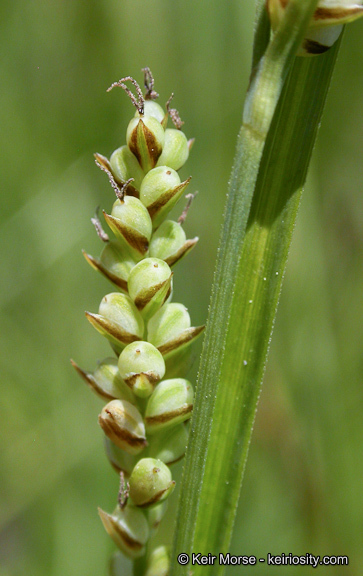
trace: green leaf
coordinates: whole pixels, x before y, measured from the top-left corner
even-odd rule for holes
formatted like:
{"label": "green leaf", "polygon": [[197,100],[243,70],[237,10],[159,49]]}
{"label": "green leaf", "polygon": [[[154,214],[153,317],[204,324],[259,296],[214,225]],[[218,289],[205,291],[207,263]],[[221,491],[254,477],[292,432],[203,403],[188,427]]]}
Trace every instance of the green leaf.
{"label": "green leaf", "polygon": [[[253,120],[263,112],[262,103],[253,101],[263,99],[266,91],[271,112],[272,92],[278,105],[271,125],[267,116],[257,123],[262,128],[254,138],[249,126],[242,127],[229,193],[202,359],[178,513],[177,531],[172,558],[172,576],[187,575],[192,566],[178,566],[176,559],[178,554],[196,552],[218,554],[228,550],[259,394],[283,276],[302,189],[334,66],[339,43],[324,55],[312,59],[300,58],[295,60],[281,95],[278,90],[259,78],[268,63],[277,34],[266,51],[257,69],[254,84],[260,88],[247,96],[247,115],[254,109]],[[284,65],[273,64],[274,73],[268,81],[284,83],[291,53],[283,51]],[[193,566],[193,576],[224,573],[223,566]],[[291,52],[297,43],[291,42]],[[259,136],[263,143],[258,145]]]}

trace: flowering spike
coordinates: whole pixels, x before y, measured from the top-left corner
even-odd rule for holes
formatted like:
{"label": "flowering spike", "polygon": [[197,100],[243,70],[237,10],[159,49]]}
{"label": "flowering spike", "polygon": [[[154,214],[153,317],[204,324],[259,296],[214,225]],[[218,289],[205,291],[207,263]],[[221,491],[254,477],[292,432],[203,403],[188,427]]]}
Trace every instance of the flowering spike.
{"label": "flowering spike", "polygon": [[[102,299],[97,313],[86,312],[87,319],[111,344],[118,358],[107,358],[92,372],[84,371],[72,360],[73,367],[92,390],[106,402],[99,415],[99,423],[104,433],[104,441],[107,458],[121,479],[116,508],[112,514],[98,510],[104,527],[121,551],[131,559],[146,555],[146,544],[157,528],[166,510],[166,499],[176,486],[168,467],[185,455],[188,432],[186,420],[190,417],[193,405],[193,387],[183,376],[190,365],[190,345],[205,327],[192,327],[187,309],[181,304],[171,303],[173,274],[170,268],[193,248],[199,238],[188,240],[182,227],[194,194],[187,195],[187,205],[178,221],[166,220],[167,215],[184,193],[190,178],[182,183],[177,171],[186,163],[193,143],[180,129],[183,123],[177,111],[170,106],[171,98],[166,105],[166,112],[155,100],[154,80],[149,68],[144,68],[145,97],[137,81],[128,75],[108,88],[121,87],[128,95],[137,110],[128,125],[126,135],[127,142],[112,153],[110,159],[95,153],[96,164],[106,173],[117,198],[110,213],[103,211],[104,217],[115,238],[110,238],[103,229],[97,215],[93,220],[98,234],[105,243],[99,259],[84,252],[86,261],[116,286],[119,291],[108,294]],[[169,552],[164,546],[152,552],[143,564],[145,576],[166,576],[169,572]],[[116,554],[111,566],[112,575],[120,572]],[[169,115],[176,128],[167,129]],[[126,82],[131,82],[137,92],[130,90]]]}

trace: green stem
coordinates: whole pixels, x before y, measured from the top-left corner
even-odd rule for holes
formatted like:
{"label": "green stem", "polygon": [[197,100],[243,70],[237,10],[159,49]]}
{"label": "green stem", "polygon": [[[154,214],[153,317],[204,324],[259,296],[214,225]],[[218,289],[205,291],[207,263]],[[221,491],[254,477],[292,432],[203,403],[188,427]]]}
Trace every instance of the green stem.
{"label": "green stem", "polygon": [[133,565],[133,576],[142,576],[146,573],[147,565],[147,549],[145,553],[142,557],[134,560]]}
{"label": "green stem", "polygon": [[[249,91],[233,170],[219,255],[198,385],[198,392],[192,422],[191,435],[186,461],[180,502],[178,527],[172,559],[172,575],[188,574],[191,566],[180,567],[176,561],[177,553],[210,552],[217,555],[228,550],[262,378],[285,266],[305,176],[326,96],[338,48],[337,45],[322,57],[296,60],[275,114],[275,110],[293,51],[298,43],[290,41],[290,48],[287,52],[276,33],[258,67]],[[193,575],[222,574],[223,566],[193,566]],[[310,14],[316,3],[298,2],[301,9],[304,3],[305,15]],[[295,38],[300,40],[307,22],[300,14],[300,29]],[[278,45],[281,52],[281,63],[277,62]]]}

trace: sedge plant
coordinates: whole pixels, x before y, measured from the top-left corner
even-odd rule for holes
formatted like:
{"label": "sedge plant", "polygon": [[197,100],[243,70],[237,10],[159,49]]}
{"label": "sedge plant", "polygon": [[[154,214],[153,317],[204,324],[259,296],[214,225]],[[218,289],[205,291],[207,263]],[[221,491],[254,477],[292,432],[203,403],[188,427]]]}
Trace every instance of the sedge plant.
{"label": "sedge plant", "polygon": [[[110,240],[96,217],[94,221],[99,235],[106,244],[99,260],[85,253],[87,261],[116,286],[118,291],[103,297],[98,314],[86,313],[90,322],[110,343],[116,357],[105,359],[92,374],[72,364],[89,385],[107,402],[99,417],[110,462],[122,476],[116,508],[111,514],[100,510],[101,521],[121,551],[135,560],[134,576],[194,576],[224,573],[223,563],[190,562],[194,553],[217,555],[228,552],[276,310],[302,190],[335,63],[344,24],[363,14],[362,1],[338,0],[257,0],[254,47],[250,83],[247,93],[226,206],[195,402],[191,383],[185,379],[190,343],[201,334],[203,327],[191,328],[189,315],[182,304],[172,304],[172,266],[194,246],[197,239],[187,240],[182,229],[185,211],[178,222],[165,219],[190,182],[181,182],[177,171],[186,162],[192,142],[182,133],[180,117],[168,102],[165,111],[155,102],[156,94],[150,70],[145,68],[145,95],[131,76],[114,83],[128,93],[137,111],[127,130],[127,144],[116,150],[109,160],[98,154],[95,160],[108,177],[117,197],[110,214],[103,215],[115,238]],[[147,551],[148,540],[165,513],[165,502],[175,487],[169,465],[184,456],[187,439],[186,423],[193,410],[172,553],[163,546]],[[134,84],[136,95],[126,86],[127,80]],[[166,128],[168,117],[175,123],[175,128]]]}

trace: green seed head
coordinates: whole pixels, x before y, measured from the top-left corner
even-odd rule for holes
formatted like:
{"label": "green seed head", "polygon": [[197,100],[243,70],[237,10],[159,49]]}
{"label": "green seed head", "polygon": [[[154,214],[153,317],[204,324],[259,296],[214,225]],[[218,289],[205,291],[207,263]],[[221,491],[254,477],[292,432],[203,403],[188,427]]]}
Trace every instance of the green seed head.
{"label": "green seed head", "polygon": [[156,385],[163,377],[165,373],[165,363],[161,354],[153,345],[148,342],[142,341],[137,341],[127,346],[120,355],[118,363],[120,374],[124,381],[137,396],[144,398],[150,396]]}
{"label": "green seed head", "polygon": [[148,560],[147,572],[146,570],[145,576],[168,576],[170,572],[170,552],[167,546],[159,546],[158,548],[154,549]]}
{"label": "green seed head", "polygon": [[163,429],[169,428],[181,423],[190,418],[193,406],[193,388],[189,381],[181,378],[176,378],[162,381],[156,388],[148,401],[145,413],[145,422],[147,433],[152,434]]}
{"label": "green seed head", "polygon": [[154,434],[150,437],[149,444],[145,452],[145,456],[159,459],[167,465],[169,466],[174,463],[182,459],[185,454],[188,437],[188,433],[186,425],[182,423],[171,429],[166,429]]}
{"label": "green seed head", "polygon": [[[163,109],[158,103],[153,100],[145,100],[144,105],[144,114],[140,117],[146,116],[150,116],[154,118],[161,124],[165,116],[165,113]],[[135,113],[135,117],[139,118],[140,114],[137,110]]]}
{"label": "green seed head", "polygon": [[106,455],[108,459],[115,471],[119,474],[123,472],[126,477],[129,477],[137,461],[138,456],[130,454],[116,445],[105,435],[104,442]]}
{"label": "green seed head", "polygon": [[145,173],[152,169],[156,164],[164,146],[165,134],[163,127],[155,117],[145,115],[139,118],[133,118],[128,125],[126,136],[127,144],[132,153],[135,155],[141,167]]}
{"label": "green seed head", "polygon": [[165,218],[168,213],[180,198],[189,182],[190,178],[181,184],[178,172],[167,166],[158,166],[146,174],[141,185],[140,192],[140,199],[147,208],[152,220],[154,229],[158,227]]}
{"label": "green seed head", "polygon": [[149,458],[142,458],[136,465],[129,479],[130,493],[130,498],[135,505],[141,507],[148,507],[159,503],[163,501],[168,497],[175,487],[175,483],[172,479],[171,473],[168,467],[160,460]]}
{"label": "green seed head", "polygon": [[148,330],[148,340],[166,357],[177,351],[188,346],[200,335],[204,328],[203,326],[195,327],[190,327],[190,317],[184,305],[176,303],[170,303],[164,305],[149,321],[147,326]]}
{"label": "green seed head", "polygon": [[82,377],[95,393],[103,399],[110,400],[115,399],[126,400],[135,405],[135,398],[132,392],[119,375],[117,360],[116,358],[107,358],[98,365],[96,370],[92,373],[84,371],[72,360],[71,362],[73,366],[79,374]]}
{"label": "green seed head", "polygon": [[129,558],[137,558],[141,556],[145,553],[145,545],[149,538],[149,529],[147,521],[142,511],[132,506],[127,506],[121,510],[118,506],[112,514],[108,514],[99,508],[99,513],[104,527],[121,551]]}
{"label": "green seed head", "polygon": [[126,401],[117,400],[113,400],[106,405],[102,410],[99,416],[99,423],[104,432],[115,445],[131,454],[138,454],[146,447],[145,428],[144,423],[141,415],[135,406]]}
{"label": "green seed head", "polygon": [[152,236],[149,247],[149,255],[166,261],[169,266],[172,266],[194,247],[198,240],[198,238],[187,240],[182,226],[176,222],[171,220],[166,220],[157,229]]}
{"label": "green seed head", "polygon": [[162,306],[169,296],[171,292],[172,282],[172,273],[169,266],[162,260],[155,258],[146,258],[137,264],[132,270],[129,277],[128,285],[128,289],[130,296],[134,301],[136,306],[144,318],[148,320]]}
{"label": "green seed head", "polygon": [[131,298],[125,294],[117,293],[110,293],[102,299],[99,309],[99,314],[86,313],[87,318],[94,327],[111,342],[111,344],[118,354],[127,344],[142,338],[144,330],[144,322],[140,314]]}
{"label": "green seed head", "polygon": [[[132,177],[134,181],[129,185],[139,191],[144,174],[144,173],[137,159],[127,146],[125,145],[114,151],[110,158],[110,164],[113,174],[117,181],[123,184]],[[127,193],[130,194],[129,188]]]}
{"label": "green seed head", "polygon": [[179,170],[184,165],[188,158],[189,154],[189,150],[187,138],[182,131],[175,129],[165,129],[165,140],[163,150],[157,162],[157,166],[168,166],[175,170]]}
{"label": "green seed head", "polygon": [[148,212],[144,205],[136,198],[132,196],[125,196],[123,200],[116,200],[114,204],[110,215],[104,213],[105,220],[114,233],[129,249],[134,259],[139,260],[145,256],[147,252],[152,231],[152,223]]}

